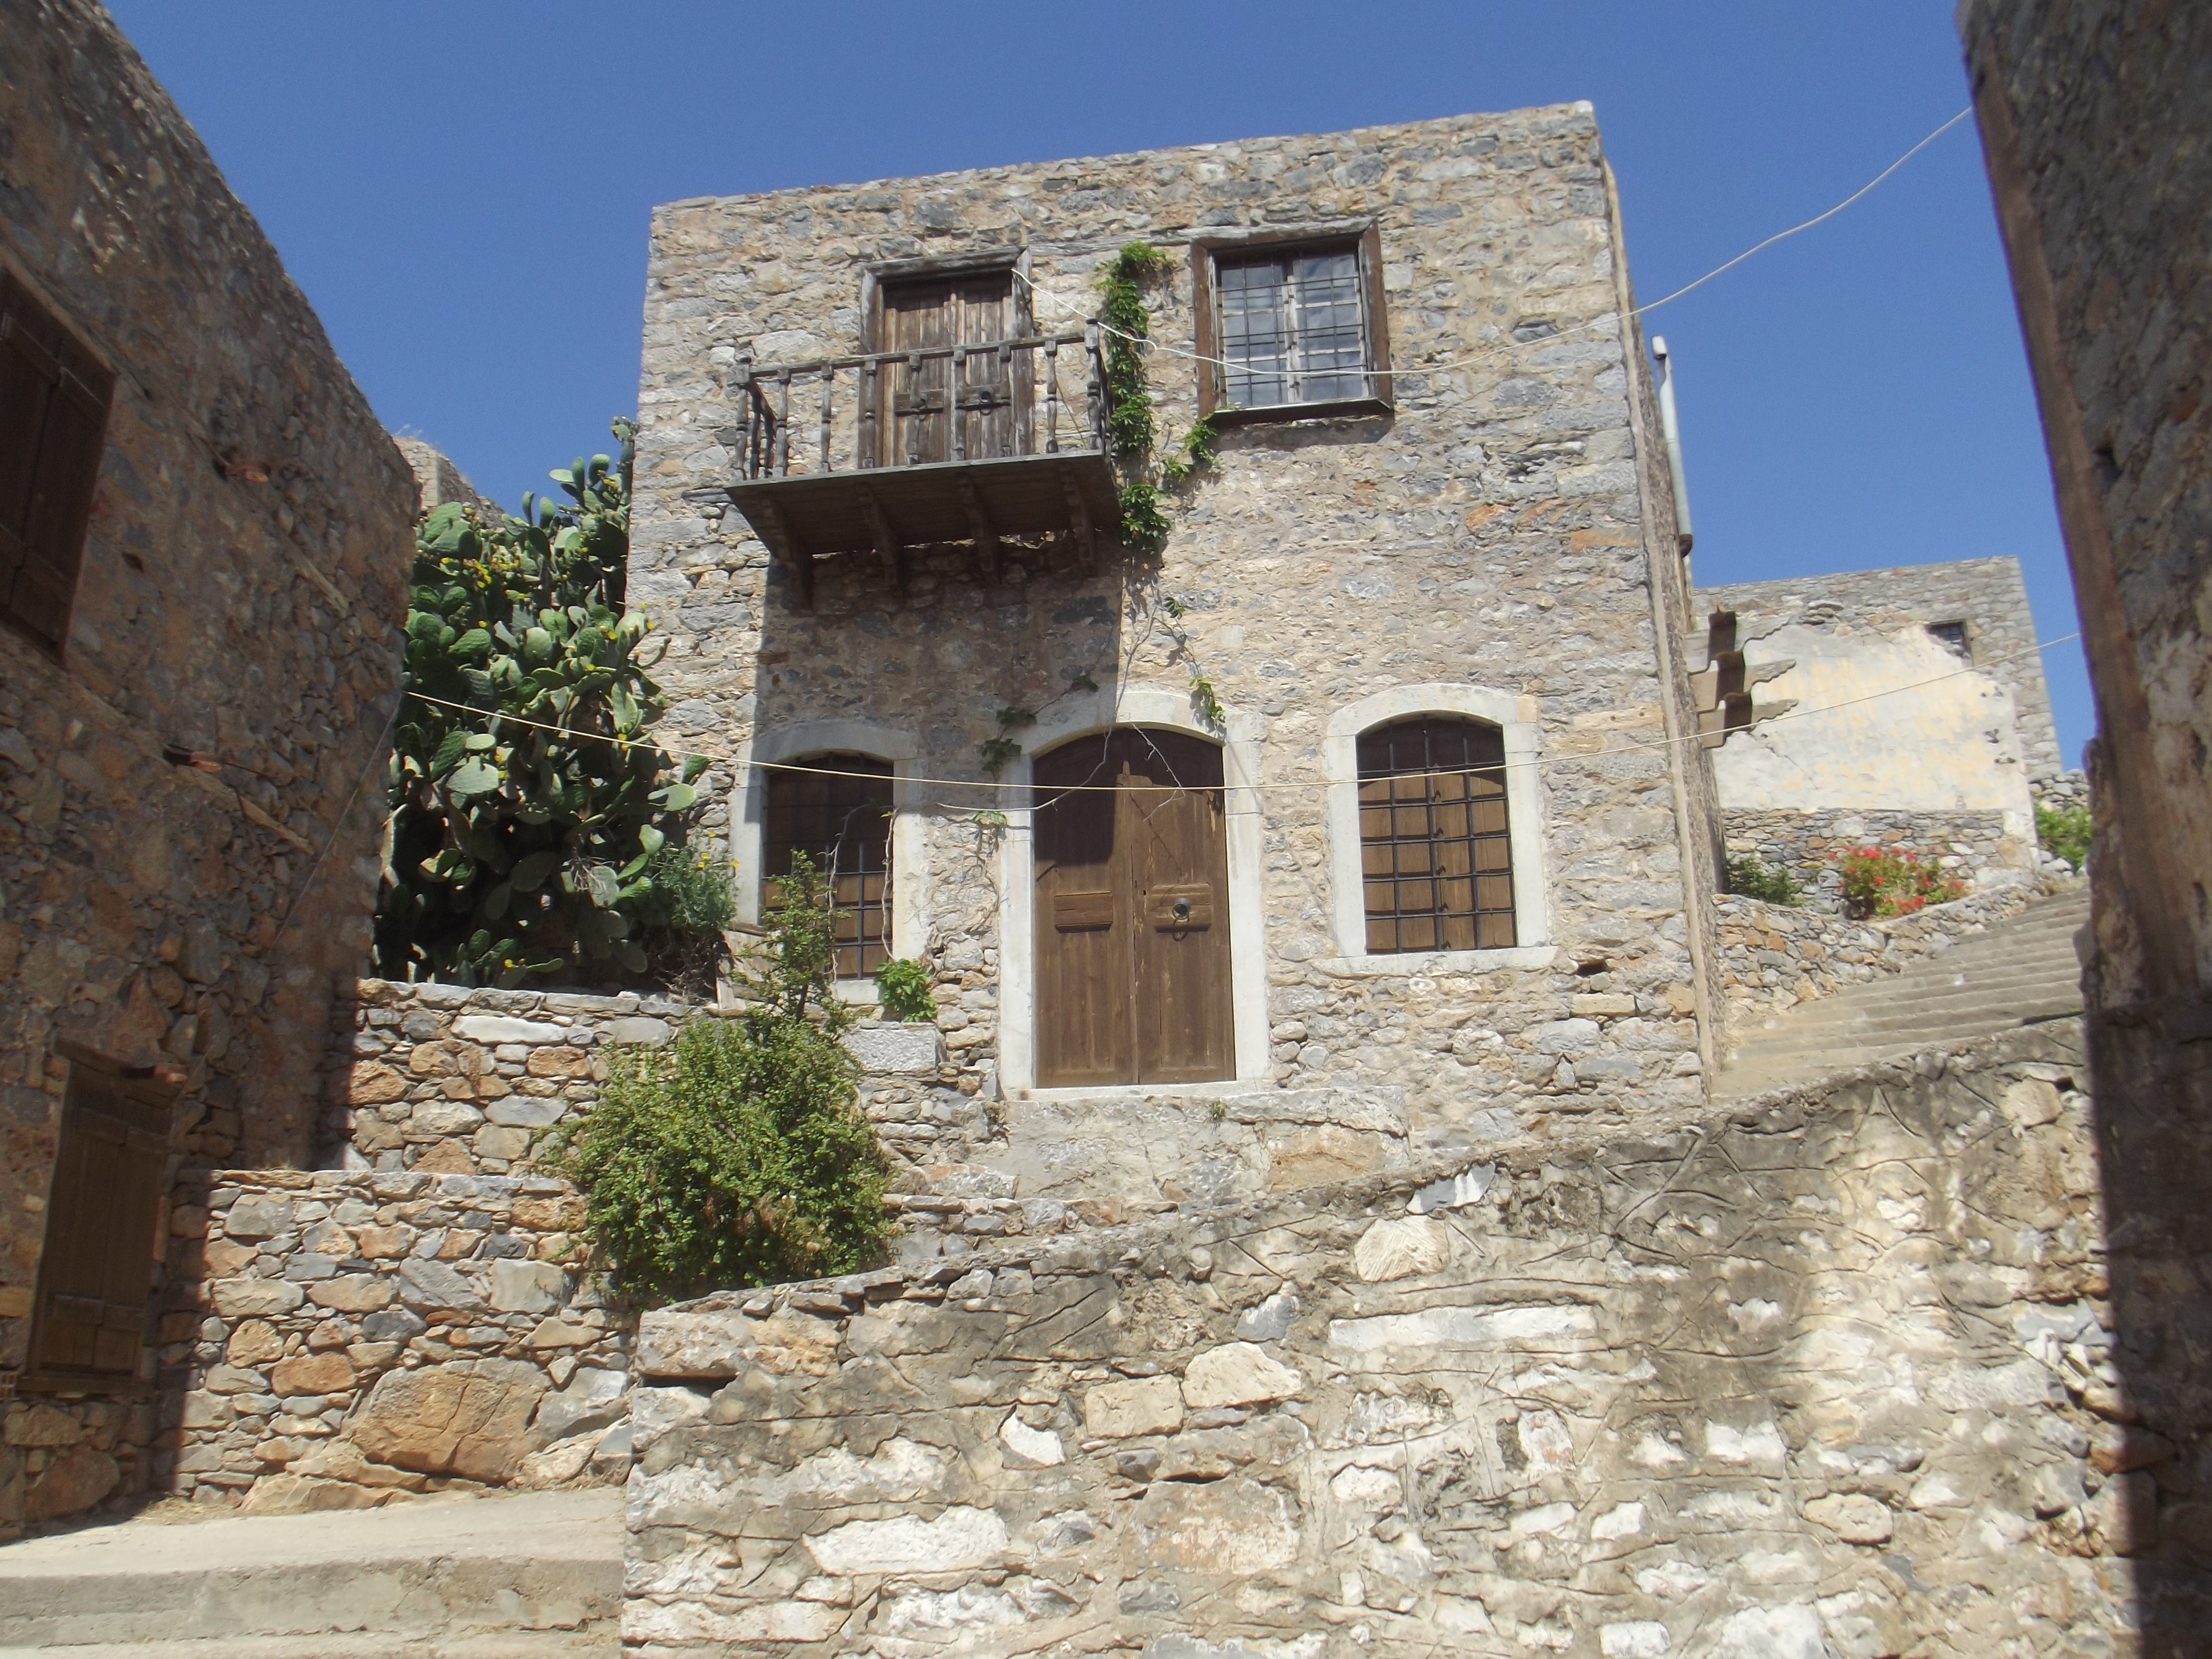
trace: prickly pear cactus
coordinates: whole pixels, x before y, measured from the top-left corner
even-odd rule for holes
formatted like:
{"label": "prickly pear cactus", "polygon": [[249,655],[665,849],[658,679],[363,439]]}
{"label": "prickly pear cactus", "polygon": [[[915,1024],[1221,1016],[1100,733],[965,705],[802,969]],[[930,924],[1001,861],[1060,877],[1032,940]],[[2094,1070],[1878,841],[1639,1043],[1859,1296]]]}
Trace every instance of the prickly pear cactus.
{"label": "prickly pear cactus", "polygon": [[632,917],[652,909],[655,855],[687,842],[696,823],[703,757],[677,763],[648,734],[667,702],[648,672],[661,653],[644,617],[623,606],[635,424],[617,420],[619,455],[599,454],[551,473],[566,501],[525,495],[522,514],[493,523],[458,503],[436,507],[419,524],[404,653],[404,687],[387,781],[392,823],[377,932],[378,970],[387,976],[513,987],[533,977],[603,979],[617,968],[642,973],[650,964]]}

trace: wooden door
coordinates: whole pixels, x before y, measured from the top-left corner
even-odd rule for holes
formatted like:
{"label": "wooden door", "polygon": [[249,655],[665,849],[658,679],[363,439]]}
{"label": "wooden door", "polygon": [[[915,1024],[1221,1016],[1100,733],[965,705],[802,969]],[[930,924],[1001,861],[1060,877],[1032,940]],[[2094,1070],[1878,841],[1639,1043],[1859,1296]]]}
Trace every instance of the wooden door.
{"label": "wooden door", "polygon": [[1036,759],[1038,803],[1035,816],[1037,1080],[1042,1086],[1212,1081],[1235,1075],[1222,755],[1217,745],[1182,733],[1124,729],[1076,740]]}
{"label": "wooden door", "polygon": [[[896,353],[933,353],[883,365],[877,374],[878,426],[884,447],[876,464],[889,466],[999,458],[1025,452],[1030,372],[1027,352],[1016,352],[1003,343],[1026,332],[1027,307],[1018,302],[1012,271],[1004,270],[884,284],[879,289],[872,350]],[[956,370],[954,348],[977,348],[960,354]]]}

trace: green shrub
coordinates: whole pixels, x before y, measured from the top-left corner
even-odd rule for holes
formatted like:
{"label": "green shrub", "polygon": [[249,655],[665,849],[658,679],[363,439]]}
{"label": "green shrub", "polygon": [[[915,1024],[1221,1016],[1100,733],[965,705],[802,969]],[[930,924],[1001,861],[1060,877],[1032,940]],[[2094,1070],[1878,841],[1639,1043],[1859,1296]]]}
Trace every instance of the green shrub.
{"label": "green shrub", "polygon": [[692,1018],[664,1049],[617,1048],[599,1103],[579,1119],[548,1133],[545,1166],[575,1181],[586,1201],[585,1232],[593,1263],[609,1272],[625,1299],[647,1306],[714,1291],[852,1272],[880,1261],[892,1226],[883,1200],[890,1173],[874,1133],[854,1103],[855,1065],[837,1038],[852,1018],[834,996],[834,916],[823,877],[801,856],[783,884],[786,898],[751,962],[748,1005],[732,1018]]}
{"label": "green shrub", "polygon": [[1729,859],[1726,868],[1729,892],[1777,905],[1796,907],[1802,903],[1804,894],[1794,873],[1786,866],[1768,866],[1754,854]]}
{"label": "green shrub", "polygon": [[884,963],[873,976],[883,1009],[902,1022],[933,1021],[938,1012],[928,973],[920,962],[910,959],[894,959]]}
{"label": "green shrub", "polygon": [[2092,839],[2092,821],[2090,809],[2085,805],[2050,808],[2038,803],[2033,809],[2039,842],[2045,849],[2067,860],[2078,872],[2087,865]]}
{"label": "green shrub", "polygon": [[1967,885],[1944,870],[1936,858],[1890,849],[1862,847],[1834,856],[1841,874],[1847,915],[1859,918],[1887,918],[1911,914],[1930,903],[1942,903],[1965,896]]}

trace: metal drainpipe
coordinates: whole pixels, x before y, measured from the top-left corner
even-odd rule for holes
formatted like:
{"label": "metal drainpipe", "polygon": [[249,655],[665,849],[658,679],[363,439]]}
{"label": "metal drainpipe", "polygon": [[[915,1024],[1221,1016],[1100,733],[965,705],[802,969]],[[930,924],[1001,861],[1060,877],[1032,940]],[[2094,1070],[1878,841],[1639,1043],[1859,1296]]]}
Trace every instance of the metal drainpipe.
{"label": "metal drainpipe", "polygon": [[1656,392],[1663,439],[1668,454],[1676,526],[1676,538],[1679,554],[1686,556],[1692,548],[1693,534],[1678,425],[1671,360],[1665,338],[1654,336],[1650,348],[1658,368]]}

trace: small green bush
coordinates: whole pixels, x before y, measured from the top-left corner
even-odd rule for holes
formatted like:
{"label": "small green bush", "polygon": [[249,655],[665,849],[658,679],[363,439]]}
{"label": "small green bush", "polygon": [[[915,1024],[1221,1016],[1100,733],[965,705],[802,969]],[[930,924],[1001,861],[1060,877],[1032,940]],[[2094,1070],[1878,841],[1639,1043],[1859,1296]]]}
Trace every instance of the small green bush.
{"label": "small green bush", "polygon": [[1796,908],[1803,902],[1804,894],[1793,872],[1786,866],[1768,866],[1755,855],[1748,854],[1729,860],[1726,868],[1729,892],[1777,905]]}
{"label": "small green bush", "polygon": [[909,959],[893,959],[884,963],[875,974],[875,982],[882,1007],[896,1019],[907,1023],[934,1020],[939,1010],[932,992],[929,974],[919,961]]}
{"label": "small green bush", "polygon": [[754,999],[735,1017],[690,1019],[665,1049],[617,1048],[599,1103],[578,1120],[548,1133],[547,1167],[575,1181],[586,1201],[585,1234],[593,1263],[609,1273],[625,1299],[648,1307],[708,1292],[852,1272],[880,1260],[892,1225],[883,1200],[890,1173],[872,1128],[855,1106],[855,1064],[836,1039],[852,1018],[833,995],[835,921],[823,878],[802,856],[783,884],[786,900],[764,937],[745,988]]}
{"label": "small green bush", "polygon": [[2067,860],[2078,872],[2087,865],[2092,838],[2091,809],[2085,805],[2050,808],[2038,803],[2033,809],[2039,842],[2045,849]]}

